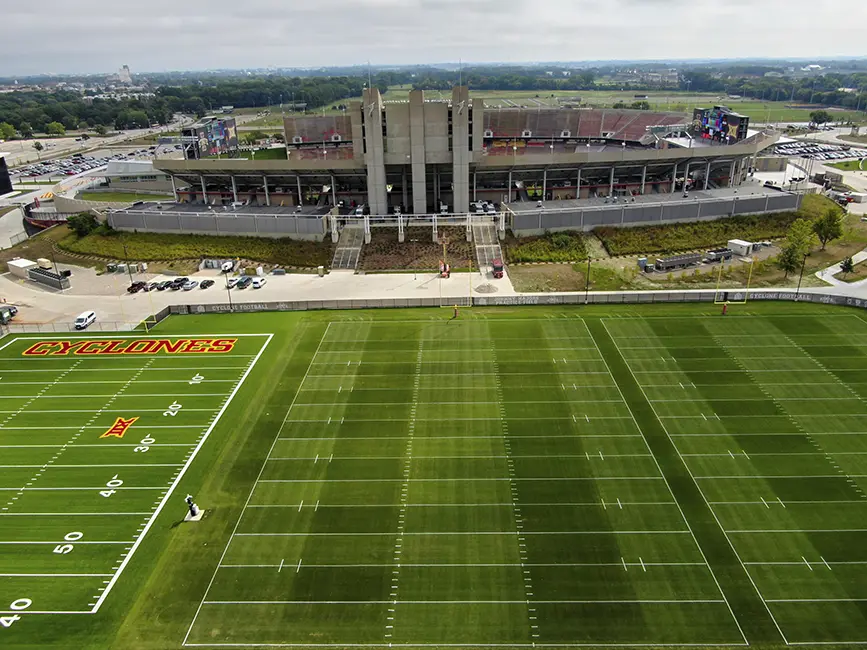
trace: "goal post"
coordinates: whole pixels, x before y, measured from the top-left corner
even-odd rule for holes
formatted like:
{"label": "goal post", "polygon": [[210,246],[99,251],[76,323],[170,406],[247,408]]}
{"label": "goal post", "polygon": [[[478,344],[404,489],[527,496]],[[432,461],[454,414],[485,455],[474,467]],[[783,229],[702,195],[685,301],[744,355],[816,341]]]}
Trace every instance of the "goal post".
{"label": "goal post", "polygon": [[714,298],[714,304],[747,304],[755,260],[751,258],[746,286],[744,289],[725,290],[720,288],[724,263],[720,263]]}

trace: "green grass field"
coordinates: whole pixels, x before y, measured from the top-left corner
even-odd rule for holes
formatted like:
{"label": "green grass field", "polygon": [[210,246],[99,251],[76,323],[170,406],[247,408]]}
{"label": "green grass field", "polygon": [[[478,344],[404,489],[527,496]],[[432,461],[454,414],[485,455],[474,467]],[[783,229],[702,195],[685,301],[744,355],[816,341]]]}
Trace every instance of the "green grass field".
{"label": "green grass field", "polygon": [[[3,339],[0,346],[0,489],[0,638],[2,647],[150,648],[284,645],[347,646],[758,645],[867,643],[867,496],[867,322],[862,311],[798,304],[747,304],[721,318],[718,305],[465,309],[455,321],[450,309],[172,317],[144,339],[237,339],[231,351],[166,353],[137,342],[141,354],[80,354],[105,349],[105,341],[66,354],[23,356],[37,342],[73,341],[73,334]],[[200,523],[181,523],[187,491],[208,512]],[[135,418],[123,436],[102,437],[119,418]],[[64,352],[57,344],[34,349]]]}

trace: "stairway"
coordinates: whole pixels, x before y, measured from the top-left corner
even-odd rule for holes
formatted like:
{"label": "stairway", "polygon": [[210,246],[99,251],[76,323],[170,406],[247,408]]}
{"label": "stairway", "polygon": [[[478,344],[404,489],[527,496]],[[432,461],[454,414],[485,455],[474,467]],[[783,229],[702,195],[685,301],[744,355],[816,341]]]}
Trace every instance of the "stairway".
{"label": "stairway", "polygon": [[498,259],[502,260],[502,253],[499,242],[496,223],[493,221],[482,221],[480,220],[472,223],[472,232],[476,253],[477,262],[479,270],[486,271],[491,267],[493,260]]}
{"label": "stairway", "polygon": [[364,235],[363,228],[359,226],[351,226],[347,225],[343,229],[340,235],[331,266],[331,271],[340,270],[356,271],[361,251],[364,241]]}

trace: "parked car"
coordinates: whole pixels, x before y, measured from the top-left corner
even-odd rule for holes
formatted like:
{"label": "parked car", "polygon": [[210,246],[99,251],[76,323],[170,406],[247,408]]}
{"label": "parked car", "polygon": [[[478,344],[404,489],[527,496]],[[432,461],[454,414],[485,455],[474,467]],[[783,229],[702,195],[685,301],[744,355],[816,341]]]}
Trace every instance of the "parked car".
{"label": "parked car", "polygon": [[215,284],[214,280],[207,279],[202,281],[200,285],[200,289],[206,289]]}
{"label": "parked car", "polygon": [[159,291],[163,291],[170,287],[173,281],[169,280],[165,280],[159,283],[158,282],[157,289]]}
{"label": "parked car", "polygon": [[173,280],[170,285],[170,288],[174,291],[180,290],[190,279],[186,277],[181,277]]}
{"label": "parked car", "polygon": [[238,280],[236,287],[238,289],[244,289],[249,286],[253,282],[252,278],[248,277],[249,276],[244,276]]}
{"label": "parked car", "polygon": [[159,283],[155,282],[151,282],[144,287],[144,290],[148,292],[158,289]]}
{"label": "parked car", "polygon": [[139,281],[135,281],[128,287],[127,291],[132,294],[139,292],[147,286],[145,282]]}
{"label": "parked car", "polygon": [[229,278],[227,282],[227,287],[230,288],[234,288],[238,283],[240,279],[241,278],[236,278],[232,277],[234,278]]}
{"label": "parked car", "polygon": [[199,285],[198,281],[192,280],[188,280],[182,287],[184,291],[189,291],[193,289]]}
{"label": "parked car", "polygon": [[266,283],[266,278],[262,277],[256,277],[252,279],[252,286],[254,289],[258,289],[265,285]]}
{"label": "parked car", "polygon": [[96,320],[95,312],[91,311],[87,311],[82,313],[75,319],[74,326],[76,330],[81,330],[85,329]]}

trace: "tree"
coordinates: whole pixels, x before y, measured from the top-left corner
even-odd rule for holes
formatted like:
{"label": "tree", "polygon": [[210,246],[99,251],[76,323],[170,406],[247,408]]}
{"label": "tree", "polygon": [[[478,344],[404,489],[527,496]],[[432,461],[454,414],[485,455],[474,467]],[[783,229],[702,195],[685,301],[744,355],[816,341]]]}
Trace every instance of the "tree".
{"label": "tree", "polygon": [[32,137],[33,133],[33,129],[29,122],[24,121],[19,124],[18,130],[23,138],[28,138]]}
{"label": "tree", "polygon": [[650,111],[650,105],[648,101],[644,100],[639,100],[641,101],[636,101],[632,103],[631,108],[638,110],[645,110]]}
{"label": "tree", "polygon": [[99,224],[96,216],[88,212],[84,212],[76,215],[72,215],[67,218],[67,225],[70,230],[74,230],[79,237],[85,237],[98,227]]}
{"label": "tree", "polygon": [[0,122],[0,139],[7,140],[12,140],[16,135],[16,129],[10,124],[6,122]]}
{"label": "tree", "polygon": [[99,135],[101,136],[105,136],[107,132],[107,130],[105,126],[101,124],[99,124],[94,128],[94,132]]}
{"label": "tree", "polygon": [[854,262],[851,256],[844,259],[841,263],[841,271],[845,276],[854,271]]}
{"label": "tree", "polygon": [[55,121],[46,124],[46,132],[48,135],[59,136],[64,136],[66,132],[66,127],[62,123]]}
{"label": "tree", "polygon": [[822,250],[825,250],[827,242],[840,238],[843,234],[843,225],[840,213],[834,208],[830,208],[818,219],[814,221],[812,229],[815,234],[820,241]]}
{"label": "tree", "polygon": [[833,118],[827,111],[823,110],[817,110],[810,113],[810,119],[812,123],[818,126],[825,123],[831,122]]}
{"label": "tree", "polygon": [[38,141],[35,141],[32,146],[37,152],[38,159],[40,156],[40,152],[43,151],[44,147],[42,143]]}
{"label": "tree", "polygon": [[785,278],[787,278],[789,274],[797,270],[802,262],[802,256],[799,256],[797,250],[791,246],[786,246],[781,251],[777,258],[777,266],[785,272]]}
{"label": "tree", "polygon": [[812,223],[808,220],[800,217],[791,224],[787,237],[785,247],[793,249],[799,258],[809,253],[811,247],[815,240],[815,236]]}

